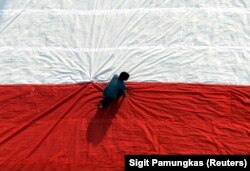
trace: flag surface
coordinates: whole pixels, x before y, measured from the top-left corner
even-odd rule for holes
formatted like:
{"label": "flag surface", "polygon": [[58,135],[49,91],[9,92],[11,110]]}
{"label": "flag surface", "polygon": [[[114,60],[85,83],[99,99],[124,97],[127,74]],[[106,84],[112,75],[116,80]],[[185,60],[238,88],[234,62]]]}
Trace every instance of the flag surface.
{"label": "flag surface", "polygon": [[[198,0],[194,1],[154,0],[56,0],[1,0],[0,5],[0,166],[2,171],[28,170],[124,170],[124,154],[250,154],[250,33],[249,29],[250,19],[250,4],[249,0],[235,1],[231,0],[225,1]],[[103,88],[114,74],[118,74],[122,71],[126,71],[132,75],[126,84],[130,98],[121,98],[104,110],[98,110],[97,106],[101,99]]]}

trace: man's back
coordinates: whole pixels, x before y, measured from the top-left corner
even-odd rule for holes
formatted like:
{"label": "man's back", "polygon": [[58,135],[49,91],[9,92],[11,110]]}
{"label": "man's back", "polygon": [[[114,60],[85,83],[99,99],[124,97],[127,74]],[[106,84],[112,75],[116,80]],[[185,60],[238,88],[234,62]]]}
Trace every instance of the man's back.
{"label": "man's back", "polygon": [[125,89],[125,85],[123,81],[119,79],[118,75],[116,74],[115,74],[107,86],[105,87],[104,92],[104,96],[110,98],[116,98],[118,94],[118,93],[123,92],[124,92],[126,88]]}
{"label": "man's back", "polygon": [[111,80],[105,88],[103,94],[104,95],[103,99],[99,105],[100,110],[101,109],[108,105],[108,104],[116,98],[117,98],[124,93],[125,97],[128,97],[128,93],[127,93],[124,81],[127,81],[129,77],[129,74],[126,72],[121,72],[119,76],[116,73]]}

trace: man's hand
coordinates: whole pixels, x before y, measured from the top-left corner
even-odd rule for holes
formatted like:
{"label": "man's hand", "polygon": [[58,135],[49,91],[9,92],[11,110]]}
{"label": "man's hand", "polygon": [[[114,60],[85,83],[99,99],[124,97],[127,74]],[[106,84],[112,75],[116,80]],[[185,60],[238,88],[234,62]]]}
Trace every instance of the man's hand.
{"label": "man's hand", "polygon": [[128,95],[127,91],[124,92],[126,98],[130,97],[129,96],[129,93]]}

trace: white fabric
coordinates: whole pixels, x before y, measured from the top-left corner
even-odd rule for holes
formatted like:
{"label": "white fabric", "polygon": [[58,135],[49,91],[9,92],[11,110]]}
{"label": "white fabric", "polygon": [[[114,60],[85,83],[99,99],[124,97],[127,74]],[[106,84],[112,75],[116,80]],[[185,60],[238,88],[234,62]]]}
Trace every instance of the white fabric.
{"label": "white fabric", "polygon": [[250,85],[250,0],[140,0],[29,0],[0,0],[0,84],[41,83],[73,83],[91,81],[107,81],[116,73],[123,71],[129,72],[131,76],[129,81],[176,82],[223,84]]}

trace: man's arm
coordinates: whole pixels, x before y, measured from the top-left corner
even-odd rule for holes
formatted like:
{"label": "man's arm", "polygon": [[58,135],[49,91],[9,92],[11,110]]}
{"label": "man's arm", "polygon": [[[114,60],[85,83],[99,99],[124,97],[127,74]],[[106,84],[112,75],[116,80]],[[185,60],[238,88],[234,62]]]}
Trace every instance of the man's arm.
{"label": "man's arm", "polygon": [[127,90],[124,91],[125,97],[129,97],[129,93],[128,95]]}

